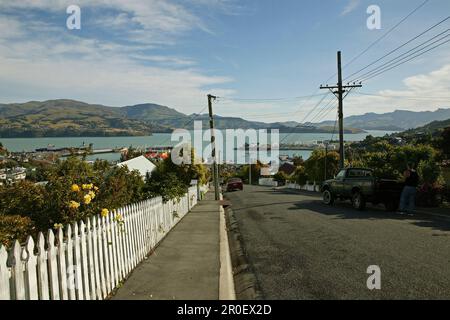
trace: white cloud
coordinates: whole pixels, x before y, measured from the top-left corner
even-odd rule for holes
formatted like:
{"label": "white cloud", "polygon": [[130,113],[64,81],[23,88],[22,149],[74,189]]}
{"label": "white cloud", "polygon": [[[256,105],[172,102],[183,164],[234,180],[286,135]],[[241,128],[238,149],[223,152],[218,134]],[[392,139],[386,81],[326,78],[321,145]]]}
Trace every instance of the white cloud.
{"label": "white cloud", "polygon": [[[224,95],[232,94],[231,90],[220,89],[222,84],[233,80],[225,76],[208,75],[196,68],[197,62],[191,58],[172,55],[154,54],[153,49],[175,45],[178,38],[193,29],[198,29],[209,32],[203,22],[185,6],[173,1],[153,0],[142,1],[134,0],[121,1],[117,0],[101,0],[77,1],[82,10],[82,28],[94,29],[101,34],[82,37],[83,33],[70,31],[65,28],[66,7],[74,1],[54,0],[42,1],[38,0],[8,1],[0,0],[0,11],[12,13],[0,15],[0,27],[3,31],[0,35],[0,64],[2,68],[0,75],[0,93],[3,102],[25,101],[39,99],[70,98],[95,103],[118,106],[149,102],[159,103],[174,107],[186,113],[198,112],[206,103],[207,88],[217,94]],[[63,18],[58,20],[60,24],[51,23],[51,19],[36,19],[34,10],[43,10],[53,17],[59,12]],[[83,16],[83,8],[107,9],[106,15],[96,14],[96,21]]]}
{"label": "white cloud", "polygon": [[360,0],[349,0],[346,6],[341,13],[342,16],[344,16],[352,12],[359,6],[360,2]]}

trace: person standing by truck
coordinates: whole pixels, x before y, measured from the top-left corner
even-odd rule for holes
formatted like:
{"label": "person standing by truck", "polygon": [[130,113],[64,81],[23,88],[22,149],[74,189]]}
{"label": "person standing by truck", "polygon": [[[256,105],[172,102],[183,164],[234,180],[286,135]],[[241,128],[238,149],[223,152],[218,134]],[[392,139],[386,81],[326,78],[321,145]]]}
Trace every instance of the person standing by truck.
{"label": "person standing by truck", "polygon": [[404,173],[404,178],[405,180],[403,189],[400,200],[399,213],[402,214],[408,213],[410,215],[414,215],[415,205],[415,201],[417,189],[419,181],[419,176],[415,168],[415,164],[410,162],[407,166],[407,170]]}

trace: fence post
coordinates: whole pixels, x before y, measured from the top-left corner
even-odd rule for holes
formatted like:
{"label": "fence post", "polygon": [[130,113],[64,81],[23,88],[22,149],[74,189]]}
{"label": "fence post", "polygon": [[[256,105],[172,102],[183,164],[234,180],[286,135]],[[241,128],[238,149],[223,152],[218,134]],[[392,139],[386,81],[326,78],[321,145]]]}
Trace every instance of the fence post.
{"label": "fence post", "polygon": [[1,245],[0,246],[0,300],[10,300],[11,298],[10,287],[10,272],[8,266],[7,268],[8,253],[5,247]]}
{"label": "fence post", "polygon": [[102,297],[105,298],[109,291],[109,282],[107,260],[106,240],[106,236],[104,226],[104,217],[99,216],[97,220],[97,229],[98,251],[99,267],[101,284],[102,292]]}
{"label": "fence post", "polygon": [[68,293],[67,278],[66,255],[66,246],[64,242],[63,228],[59,228],[57,236],[58,240],[58,268],[60,287],[60,298],[63,300],[68,300]]}
{"label": "fence post", "polygon": [[48,246],[47,253],[48,269],[50,284],[50,294],[51,300],[60,300],[59,291],[58,271],[57,264],[57,251],[55,245],[55,239],[53,231],[49,228],[47,235],[47,240]]}
{"label": "fence post", "polygon": [[45,250],[45,240],[44,235],[40,232],[38,236],[38,264],[37,262],[38,270],[38,282],[39,294],[40,300],[49,300],[48,274],[47,271],[47,253]]}
{"label": "fence post", "polygon": [[74,249],[74,255],[75,283],[75,287],[77,295],[77,299],[80,300],[84,300],[83,287],[82,274],[82,270],[81,266],[82,264],[81,259],[80,244],[80,240],[78,224],[76,221],[73,225]]}
{"label": "fence post", "polygon": [[20,244],[18,240],[16,240],[12,249],[13,258],[12,275],[14,282],[15,300],[25,300],[26,295],[25,294],[24,272],[23,265],[21,258],[22,254],[22,249]]}
{"label": "fence post", "polygon": [[[26,242],[26,246],[27,258],[25,264],[26,264],[25,273],[25,283],[27,295],[27,299],[32,300],[38,300],[38,293],[37,274],[36,270],[37,264],[37,259],[34,253],[34,248],[35,246],[33,238],[29,235]],[[0,269],[0,273],[2,272]]]}
{"label": "fence post", "polygon": [[[75,293],[76,281],[74,271],[73,253],[73,249],[72,228],[70,224],[67,227],[67,251],[66,270],[63,271],[67,279],[68,275],[69,276],[68,287],[69,299],[72,300],[76,300],[76,291]],[[71,272],[70,276],[69,274],[69,269]]]}
{"label": "fence post", "polygon": [[88,218],[87,223],[87,239],[89,264],[88,268],[90,277],[91,291],[91,300],[101,299],[101,294],[99,276],[98,262],[96,233],[95,216],[91,218]]}

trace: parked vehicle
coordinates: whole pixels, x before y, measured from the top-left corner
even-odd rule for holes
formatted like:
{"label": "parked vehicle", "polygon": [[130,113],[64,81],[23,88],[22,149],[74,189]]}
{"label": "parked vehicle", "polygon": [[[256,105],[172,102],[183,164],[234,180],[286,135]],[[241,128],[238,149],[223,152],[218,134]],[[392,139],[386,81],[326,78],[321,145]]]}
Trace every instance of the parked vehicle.
{"label": "parked vehicle", "polygon": [[341,170],[335,178],[330,180],[325,181],[321,189],[323,196],[323,202],[328,205],[332,205],[336,199],[345,200],[351,200],[353,207],[359,210],[364,210],[368,201],[375,205],[383,203],[387,211],[395,211],[398,207],[403,186],[403,184],[394,180],[376,178],[373,174],[373,170],[365,168],[349,168]]}
{"label": "parked vehicle", "polygon": [[227,181],[226,189],[228,193],[229,192],[237,190],[243,190],[243,183],[241,179],[239,178],[232,178]]}

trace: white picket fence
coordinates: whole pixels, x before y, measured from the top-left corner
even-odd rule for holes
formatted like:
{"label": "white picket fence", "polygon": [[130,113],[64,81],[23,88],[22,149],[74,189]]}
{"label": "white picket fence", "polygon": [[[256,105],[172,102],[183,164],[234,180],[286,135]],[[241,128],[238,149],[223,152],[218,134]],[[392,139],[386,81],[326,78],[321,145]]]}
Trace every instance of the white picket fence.
{"label": "white picket fence", "polygon": [[273,187],[277,187],[278,185],[277,181],[276,181],[272,178],[260,178],[258,182],[260,186],[266,186]]}
{"label": "white picket fence", "polygon": [[[163,203],[162,198],[155,198],[121,208],[110,213],[106,217],[96,216],[86,221],[66,226],[55,234],[50,229],[46,236],[39,232],[37,246],[31,235],[23,248],[17,240],[9,251],[4,246],[0,246],[0,300],[88,300],[105,299],[126,277],[156,246],[167,234],[197,203],[197,188],[193,186],[181,200]],[[201,188],[205,192],[207,188]]]}
{"label": "white picket fence", "polygon": [[317,184],[315,182],[312,185],[308,183],[304,185],[299,185],[295,183],[288,183],[286,184],[286,188],[291,189],[301,190],[315,192],[320,192],[321,186]]}

